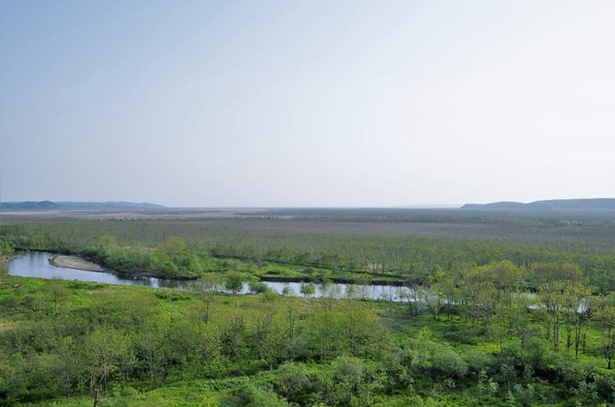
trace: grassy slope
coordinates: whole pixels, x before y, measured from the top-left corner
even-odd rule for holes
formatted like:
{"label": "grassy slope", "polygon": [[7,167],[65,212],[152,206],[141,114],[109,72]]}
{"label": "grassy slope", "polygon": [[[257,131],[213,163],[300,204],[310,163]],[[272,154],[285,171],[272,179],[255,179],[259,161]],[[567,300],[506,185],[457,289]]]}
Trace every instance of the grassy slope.
{"label": "grassy slope", "polygon": [[[456,316],[451,320],[442,318],[436,321],[427,315],[408,317],[404,304],[394,305],[391,315],[388,309],[389,304],[382,302],[357,302],[350,305],[344,301],[313,300],[300,298],[278,298],[273,304],[264,302],[258,296],[215,296],[213,300],[213,318],[223,320],[232,315],[242,314],[247,320],[254,320],[268,308],[275,307],[280,313],[292,306],[299,315],[307,315],[325,306],[342,307],[352,306],[368,309],[380,316],[390,334],[392,346],[405,347],[426,325],[432,331],[432,341],[459,351],[474,349],[489,353],[498,353],[498,346],[477,326],[472,326],[460,317]],[[50,281],[12,277],[5,278],[1,285],[0,298],[5,305],[7,297],[31,298],[43,292],[50,292],[50,284],[60,284],[67,290],[61,300],[62,307],[67,313],[97,308],[105,305],[122,304],[126,313],[130,313],[133,306],[141,301],[166,314],[178,316],[193,313],[201,305],[201,298],[195,293],[180,293],[165,289],[157,290],[141,287],[109,286],[96,284]],[[190,380],[182,381],[176,376],[171,377],[159,388],[149,391],[147,383],[115,381],[102,405],[113,406],[228,406],[237,405],[236,392],[250,383],[264,383],[271,374],[265,369],[249,377],[240,375],[214,380]],[[439,380],[415,376],[415,390],[425,399],[432,398],[442,403],[437,405],[475,405],[479,392],[475,377],[458,380],[453,386]],[[44,318],[39,311],[34,313],[26,307],[18,307],[9,312],[5,307],[0,320],[0,333],[6,333],[20,324],[26,324],[33,320]],[[562,397],[562,389],[546,384],[536,386],[543,400],[532,405],[551,405]],[[91,397],[78,395],[68,400],[57,399],[31,405],[56,406],[81,406],[92,405]],[[412,393],[382,398],[383,405],[408,405],[411,401]],[[582,356],[580,363],[594,366],[601,372],[604,361],[596,356]],[[494,395],[482,396],[482,405],[498,405],[501,401]],[[594,348],[599,341],[598,334],[591,330],[588,348]],[[50,302],[31,305],[35,307],[50,307]],[[321,370],[324,366],[314,362],[312,368]],[[570,405],[575,399],[568,399],[563,405]],[[562,358],[571,359],[562,354]]]}

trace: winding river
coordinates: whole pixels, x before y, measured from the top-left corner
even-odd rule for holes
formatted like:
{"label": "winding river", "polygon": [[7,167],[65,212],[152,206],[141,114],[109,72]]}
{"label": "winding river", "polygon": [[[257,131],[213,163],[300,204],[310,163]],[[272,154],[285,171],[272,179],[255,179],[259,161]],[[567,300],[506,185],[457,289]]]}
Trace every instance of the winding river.
{"label": "winding river", "polygon": [[[156,288],[167,288],[187,290],[199,290],[200,281],[192,281],[165,279],[150,277],[131,278],[127,276],[121,276],[108,271],[86,271],[50,265],[49,259],[54,255],[47,252],[27,252],[15,256],[8,264],[9,275],[25,277],[33,277],[47,279],[59,278],[66,280],[74,280],[123,285],[138,285]],[[410,288],[378,285],[329,284],[325,286],[317,284],[315,293],[313,297],[372,299],[399,301],[406,300],[411,292]],[[300,283],[292,282],[264,282],[270,289],[281,294],[286,287],[287,295],[300,296]],[[243,287],[241,293],[246,294],[250,291],[247,283]]]}

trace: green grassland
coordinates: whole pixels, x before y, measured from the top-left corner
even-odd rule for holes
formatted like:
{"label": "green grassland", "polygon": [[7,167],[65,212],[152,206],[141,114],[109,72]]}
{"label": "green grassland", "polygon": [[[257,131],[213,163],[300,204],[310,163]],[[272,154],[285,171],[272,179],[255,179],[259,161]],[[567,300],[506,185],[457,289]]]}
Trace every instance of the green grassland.
{"label": "green grassland", "polygon": [[100,390],[100,406],[192,406],[359,405],[431,405],[435,406],[512,405],[596,405],[614,402],[615,374],[607,368],[602,352],[605,326],[588,321],[582,350],[577,357],[562,339],[557,350],[544,334],[545,313],[523,310],[518,332],[501,337],[495,323],[487,327],[484,320],[473,321],[462,309],[455,309],[449,316],[411,310],[408,305],[374,301],[293,298],[270,295],[235,296],[77,282],[4,277],[0,285],[0,345],[0,402],[4,405],[92,406],[92,390]]}
{"label": "green grassland", "polygon": [[[228,283],[237,275],[246,280],[271,277],[322,280],[391,281],[413,286],[414,294],[403,302],[371,301],[285,297],[265,290],[257,295],[238,296],[223,294],[207,283],[197,292],[14,277],[0,273],[0,405],[55,406],[406,406],[615,406],[615,375],[611,369],[615,353],[615,222],[612,214],[590,213],[526,214],[396,210],[286,210],[212,218],[148,219],[118,221],[59,218],[12,218],[0,225],[0,255],[6,259],[18,250],[29,249],[78,254],[122,272]],[[573,312],[582,305],[587,312]]]}
{"label": "green grassland", "polygon": [[422,282],[436,266],[447,270],[468,265],[481,265],[505,259],[527,268],[538,262],[571,262],[581,267],[590,284],[605,293],[615,288],[615,215],[611,213],[533,213],[481,212],[445,210],[295,210],[246,213],[238,217],[155,219],[150,218],[124,221],[57,218],[6,218],[0,228],[0,241],[6,241],[11,247],[81,254],[109,268],[128,273],[148,274],[168,278],[199,278],[210,272],[241,271],[260,277],[322,279],[389,280],[413,283]]}

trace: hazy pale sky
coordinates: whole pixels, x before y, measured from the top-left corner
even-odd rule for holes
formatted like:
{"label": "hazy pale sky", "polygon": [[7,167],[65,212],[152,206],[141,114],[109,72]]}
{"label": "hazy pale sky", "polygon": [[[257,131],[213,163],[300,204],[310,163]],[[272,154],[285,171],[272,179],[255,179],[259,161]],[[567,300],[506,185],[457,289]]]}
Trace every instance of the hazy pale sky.
{"label": "hazy pale sky", "polygon": [[615,197],[615,0],[417,1],[301,0],[293,1],[160,1],[0,0],[0,200],[146,201],[174,206],[380,206],[414,204],[455,204],[507,200],[528,201],[557,198]]}

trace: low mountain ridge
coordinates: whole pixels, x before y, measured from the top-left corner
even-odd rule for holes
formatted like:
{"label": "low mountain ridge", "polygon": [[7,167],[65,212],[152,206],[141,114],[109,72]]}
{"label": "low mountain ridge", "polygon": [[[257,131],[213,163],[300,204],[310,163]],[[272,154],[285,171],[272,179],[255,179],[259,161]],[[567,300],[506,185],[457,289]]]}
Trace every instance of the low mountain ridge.
{"label": "low mountain ridge", "polygon": [[485,204],[466,204],[461,207],[462,210],[482,210],[505,211],[615,211],[615,198],[596,198],[594,199],[571,199],[543,200],[526,203],[504,201]]}
{"label": "low mountain ridge", "polygon": [[74,202],[70,201],[64,202],[40,201],[19,201],[15,202],[0,202],[0,211],[46,211],[53,210],[60,211],[64,210],[69,211],[114,211],[137,210],[150,210],[163,209],[166,207],[159,205],[145,202],[141,203],[125,202]]}

